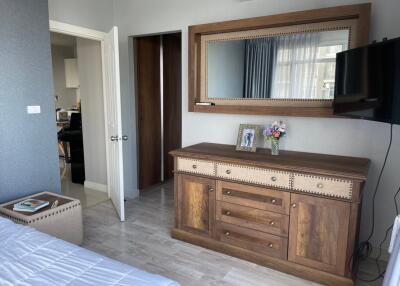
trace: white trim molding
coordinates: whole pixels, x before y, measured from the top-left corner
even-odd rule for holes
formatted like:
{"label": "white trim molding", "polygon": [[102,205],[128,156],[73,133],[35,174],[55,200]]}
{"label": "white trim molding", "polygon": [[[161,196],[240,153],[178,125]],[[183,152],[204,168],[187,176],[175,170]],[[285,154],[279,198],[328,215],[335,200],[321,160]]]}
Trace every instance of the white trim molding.
{"label": "white trim molding", "polygon": [[106,34],[106,33],[99,31],[86,28],[78,26],[60,22],[52,20],[49,20],[49,27],[51,32],[54,32],[78,37],[88,39],[100,41],[104,41]]}
{"label": "white trim molding", "polygon": [[89,189],[106,193],[108,193],[108,190],[107,185],[88,181],[85,180],[84,184],[84,188],[88,188]]}

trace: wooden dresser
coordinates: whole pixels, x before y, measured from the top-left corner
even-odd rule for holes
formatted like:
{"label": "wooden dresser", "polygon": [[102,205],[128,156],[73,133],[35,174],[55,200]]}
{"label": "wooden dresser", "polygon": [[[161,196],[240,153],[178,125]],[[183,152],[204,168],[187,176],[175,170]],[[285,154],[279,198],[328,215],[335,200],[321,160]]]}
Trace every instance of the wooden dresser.
{"label": "wooden dresser", "polygon": [[359,218],[361,207],[361,192],[366,179],[370,163],[369,159],[284,151],[278,156],[270,156],[267,150],[259,149],[257,153],[235,151],[235,146],[206,143],[202,143],[170,152],[175,161],[175,227],[172,231],[172,237],[179,239],[317,282],[331,286],[353,285],[352,255],[358,238]]}

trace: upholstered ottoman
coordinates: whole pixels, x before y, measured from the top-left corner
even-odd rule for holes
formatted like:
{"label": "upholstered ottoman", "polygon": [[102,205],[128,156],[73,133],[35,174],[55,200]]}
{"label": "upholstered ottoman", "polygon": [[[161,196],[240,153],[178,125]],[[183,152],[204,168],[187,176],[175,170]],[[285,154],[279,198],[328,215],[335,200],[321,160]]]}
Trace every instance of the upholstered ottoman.
{"label": "upholstered ottoman", "polygon": [[[83,241],[83,234],[82,211],[81,205],[79,200],[48,192],[43,192],[0,205],[0,215],[10,219],[17,223],[31,226],[40,231],[56,237],[63,240],[79,245],[81,245]],[[15,211],[13,209],[14,204],[29,198],[48,201],[49,205],[41,209],[34,213]]]}

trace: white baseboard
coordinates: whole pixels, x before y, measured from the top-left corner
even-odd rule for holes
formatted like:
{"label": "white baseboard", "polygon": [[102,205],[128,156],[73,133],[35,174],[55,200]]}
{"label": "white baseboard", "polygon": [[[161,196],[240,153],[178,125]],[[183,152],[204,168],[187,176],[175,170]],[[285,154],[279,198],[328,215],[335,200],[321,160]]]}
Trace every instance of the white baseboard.
{"label": "white baseboard", "polygon": [[97,183],[88,181],[85,181],[84,183],[84,187],[90,189],[98,191],[107,193],[107,185]]}

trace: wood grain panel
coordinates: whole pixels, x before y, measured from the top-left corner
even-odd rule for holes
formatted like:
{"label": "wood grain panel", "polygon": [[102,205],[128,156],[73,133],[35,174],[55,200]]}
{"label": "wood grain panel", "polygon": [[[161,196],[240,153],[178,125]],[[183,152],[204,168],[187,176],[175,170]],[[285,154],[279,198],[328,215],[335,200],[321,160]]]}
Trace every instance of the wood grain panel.
{"label": "wood grain panel", "polygon": [[264,188],[250,186],[234,183],[222,181],[217,181],[217,195],[216,193],[217,200],[249,207],[252,207],[257,209],[270,211],[279,213],[284,214],[289,214],[290,193],[281,191],[277,191]]}
{"label": "wood grain panel", "polygon": [[197,235],[177,229],[172,229],[172,237],[213,250],[242,259],[253,262],[260,265],[274,269],[309,280],[317,282],[327,286],[354,286],[354,282],[349,278],[336,275],[316,269],[305,266],[282,259],[273,257],[252,251],[239,247],[202,236]]}
{"label": "wood grain panel", "polygon": [[272,212],[269,212],[256,209],[233,204],[217,201],[216,210],[216,219],[223,222],[232,224],[256,230],[280,236],[287,237],[288,235],[289,216]]}
{"label": "wood grain panel", "polygon": [[346,262],[348,231],[350,211],[350,203],[302,195],[292,194],[291,199],[292,206],[290,214],[289,247],[288,260],[304,265],[340,275],[344,275]]}
{"label": "wood grain panel", "polygon": [[139,37],[135,39],[136,87],[136,107],[138,135],[137,137],[138,153],[138,188],[142,190],[153,185],[161,182],[161,124],[160,71],[160,36],[150,36],[148,37]]}
{"label": "wood grain panel", "polygon": [[179,214],[179,224],[181,228],[197,233],[209,236],[213,234],[215,215],[215,181],[207,179],[189,176],[180,175],[178,181],[178,186],[179,190],[178,194]]}
{"label": "wood grain panel", "polygon": [[229,244],[253,251],[257,253],[268,255],[274,257],[276,257],[287,260],[287,239],[285,238],[269,234],[253,230],[222,222],[218,222],[216,227],[217,227],[216,233],[218,239]]}
{"label": "wood grain panel", "polygon": [[182,96],[181,92],[182,80],[182,72],[181,37],[181,33],[175,33],[171,34],[166,34],[162,36],[163,54],[163,121],[164,126],[163,139],[164,149],[163,147],[164,157],[164,181],[173,177],[173,159],[169,154],[170,151],[181,147],[182,143],[182,106],[181,102]]}

